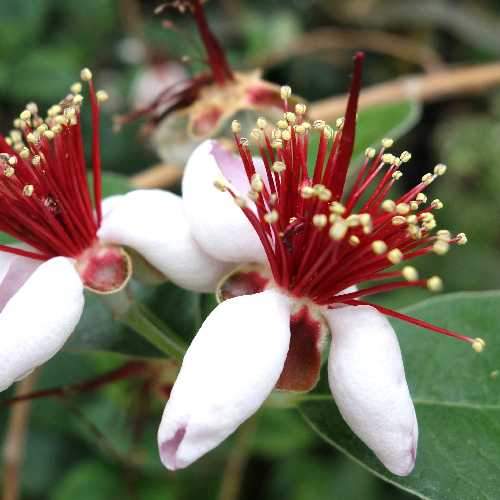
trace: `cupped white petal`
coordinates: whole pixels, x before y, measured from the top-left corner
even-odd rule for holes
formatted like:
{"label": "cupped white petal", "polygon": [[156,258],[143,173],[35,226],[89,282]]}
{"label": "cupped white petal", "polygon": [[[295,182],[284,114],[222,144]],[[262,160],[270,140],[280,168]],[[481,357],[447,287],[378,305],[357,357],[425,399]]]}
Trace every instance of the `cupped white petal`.
{"label": "cupped white petal", "polygon": [[180,197],[170,192],[159,190],[136,190],[111,201],[107,209],[97,236],[103,241],[130,247],[139,253],[154,267],[179,286],[201,292],[213,292],[219,280],[229,270],[227,265],[214,259],[204,252],[192,236]]}
{"label": "cupped white petal", "polygon": [[332,309],[325,312],[332,334],[332,342],[328,365],[329,382],[331,390],[341,414],[351,428],[392,473],[403,476],[408,475],[414,468],[416,457],[418,434],[418,427],[414,408],[407,385],[399,344],[393,329],[387,319],[373,307],[365,306],[348,306],[337,309]]}
{"label": "cupped white petal", "polygon": [[204,250],[216,258],[224,261],[240,263],[251,262],[266,263],[266,257],[261,243],[256,233],[242,211],[235,203],[230,194],[216,189],[214,185],[214,181],[223,177],[230,181],[235,187],[238,193],[246,196],[249,189],[249,184],[240,158],[222,148],[216,141],[209,140],[204,142],[193,152],[188,161],[184,174],[182,186],[184,204],[193,234]]}
{"label": "cupped white petal", "polygon": [[0,390],[4,390],[14,382],[45,362],[60,350],[76,326],[82,314],[84,305],[83,284],[71,260],[63,257],[56,257],[39,265],[14,295],[8,301],[0,314]]}
{"label": "cupped white petal", "polygon": [[187,351],[179,374],[164,412],[158,435],[159,450],[162,462],[170,470],[184,468],[217,446],[258,409],[274,388],[283,369],[290,342],[290,299],[275,290],[268,290],[257,294],[235,297],[220,304],[207,318]]}

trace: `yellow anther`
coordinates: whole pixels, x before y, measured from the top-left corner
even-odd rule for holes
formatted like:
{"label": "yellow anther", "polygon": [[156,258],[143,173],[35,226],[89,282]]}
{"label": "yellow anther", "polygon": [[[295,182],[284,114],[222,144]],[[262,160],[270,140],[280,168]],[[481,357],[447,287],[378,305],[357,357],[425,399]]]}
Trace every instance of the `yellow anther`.
{"label": "yellow anther", "polygon": [[406,163],[410,160],[412,156],[410,152],[406,151],[404,151],[400,154],[400,158],[401,162]]}
{"label": "yellow anther", "polygon": [[399,216],[394,216],[392,219],[392,225],[396,226],[405,224],[406,222],[406,218],[403,216],[397,215]]}
{"label": "yellow anther", "polygon": [[352,214],[347,217],[346,222],[347,223],[349,227],[356,227],[360,225],[359,215],[355,214]]}
{"label": "yellow anther", "polygon": [[15,174],[15,170],[14,167],[10,166],[8,166],[3,170],[3,174],[7,177],[11,177]]}
{"label": "yellow anther", "polygon": [[313,128],[321,130],[326,126],[326,122],[323,120],[315,120],[312,125],[313,127]]}
{"label": "yellow anther", "polygon": [[364,153],[367,158],[374,158],[376,154],[376,150],[374,148],[368,147],[370,148],[366,148]]}
{"label": "yellow anther", "polygon": [[284,162],[280,161],[275,161],[272,166],[271,169],[276,173],[280,173],[286,170],[286,166]]}
{"label": "yellow anther", "polygon": [[427,280],[427,287],[430,291],[434,292],[438,292],[442,291],[443,287],[443,283],[440,277],[436,276],[433,276]]}
{"label": "yellow anther", "polygon": [[311,128],[311,124],[308,122],[306,121],[302,123],[302,125],[306,130],[310,130]]}
{"label": "yellow anther", "polygon": [[403,258],[403,254],[402,253],[399,249],[395,248],[394,248],[387,253],[387,259],[393,264],[397,264],[401,262]]}
{"label": "yellow anther", "polygon": [[256,192],[252,190],[250,190],[247,195],[249,199],[255,202],[257,201],[259,197],[259,193]]}
{"label": "yellow anther", "polygon": [[418,223],[418,217],[414,214],[412,214],[406,217],[406,221],[408,224],[415,225]]}
{"label": "yellow anther", "polygon": [[34,190],[34,186],[30,184],[23,186],[23,195],[29,197],[33,195]]}
{"label": "yellow anther", "polygon": [[236,134],[240,132],[241,132],[241,125],[239,121],[235,120],[234,119],[231,123],[231,127],[232,133]]}
{"label": "yellow anther", "polygon": [[22,159],[26,159],[29,158],[30,154],[30,150],[28,148],[24,147],[23,147],[19,153],[19,154]]}
{"label": "yellow anther", "polygon": [[332,193],[328,188],[324,187],[318,192],[317,191],[317,195],[320,201],[325,201],[325,202],[330,200],[332,196]]}
{"label": "yellow anther", "polygon": [[276,128],[272,130],[271,135],[272,139],[281,139],[282,135],[282,131]]}
{"label": "yellow anther", "polygon": [[26,137],[27,142],[33,143],[37,143],[38,141],[38,136],[33,133],[28,133]]}
{"label": "yellow anther", "polygon": [[277,138],[272,141],[271,146],[276,149],[280,149],[282,147],[283,143],[284,142],[280,139]]}
{"label": "yellow anther", "polygon": [[304,135],[306,131],[306,129],[303,124],[299,124],[301,125],[295,125],[294,128],[295,132],[299,135]]}
{"label": "yellow anther", "polygon": [[221,177],[219,177],[214,180],[213,184],[215,188],[222,192],[225,192],[227,188],[227,182],[225,178]]}
{"label": "yellow anther", "polygon": [[389,153],[386,153],[382,155],[382,161],[387,164],[392,164],[395,162],[396,158],[393,154]]}
{"label": "yellow anther", "polygon": [[447,166],[443,164],[437,164],[434,168],[434,174],[438,176],[441,176],[445,174],[447,169]]}
{"label": "yellow anther", "polygon": [[349,237],[349,243],[351,246],[355,246],[359,245],[360,241],[359,237],[355,235],[353,235]]}
{"label": "yellow anther", "polygon": [[10,158],[9,156],[8,163],[9,165],[14,166],[18,163],[17,157],[15,156],[11,156]]}
{"label": "yellow anther", "polygon": [[344,214],[346,209],[345,208],[340,202],[335,201],[331,203],[329,208],[330,212],[340,215]]}
{"label": "yellow anther", "polygon": [[392,178],[395,180],[399,180],[403,175],[401,171],[396,171],[392,174]]}
{"label": "yellow anther", "polygon": [[438,239],[433,245],[433,252],[437,254],[438,255],[445,255],[449,250],[449,243],[446,241],[442,239]]}
{"label": "yellow anther", "polygon": [[457,244],[460,245],[464,245],[466,244],[468,240],[466,234],[464,233],[459,233],[456,238],[457,238]]}
{"label": "yellow anther", "polygon": [[39,155],[35,155],[31,160],[32,165],[34,166],[38,166],[40,164],[41,160],[40,156]]}
{"label": "yellow anther", "polygon": [[281,119],[276,122],[276,126],[280,129],[283,130],[288,129],[288,122],[285,120]]}
{"label": "yellow anther", "polygon": [[300,193],[302,198],[305,199],[309,199],[313,197],[315,193],[314,189],[310,186],[303,186]]}
{"label": "yellow anther", "polygon": [[416,197],[416,201],[423,203],[426,203],[427,201],[427,196],[423,193],[418,193]]}
{"label": "yellow anther", "polygon": [[417,281],[419,277],[418,272],[416,268],[412,266],[404,266],[401,271],[402,275],[408,282]]}
{"label": "yellow anther", "polygon": [[70,89],[73,94],[80,94],[82,91],[82,86],[80,82],[76,82],[71,85]]}
{"label": "yellow anther", "polygon": [[282,139],[285,141],[289,141],[291,138],[291,134],[290,130],[287,129],[282,131]]}
{"label": "yellow anther", "polygon": [[486,342],[481,338],[475,338],[471,345],[472,345],[473,350],[479,353],[483,351],[486,346]]}
{"label": "yellow anther", "polygon": [[432,221],[430,220],[435,220],[435,217],[433,213],[429,212],[425,212],[420,215],[420,219],[425,222]]}
{"label": "yellow anther", "polygon": [[234,196],[234,201],[238,207],[242,208],[246,208],[247,207],[247,203],[245,199],[244,198],[240,196],[236,196],[235,198]]}
{"label": "yellow anther", "polygon": [[437,225],[436,221],[433,219],[434,220],[425,221],[423,224],[424,228],[429,231],[434,230]]}
{"label": "yellow anther", "polygon": [[52,130],[48,130],[44,132],[43,136],[49,140],[53,140],[55,136],[55,134]]}
{"label": "yellow anther", "polygon": [[30,111],[26,109],[22,111],[19,116],[20,116],[20,119],[26,121],[30,120],[31,116],[32,116]]}
{"label": "yellow anther", "polygon": [[370,214],[368,213],[361,213],[363,214],[359,214],[359,220],[361,224],[362,225],[364,226],[371,225],[372,219]]}
{"label": "yellow anther", "polygon": [[325,138],[329,140],[330,139],[333,137],[334,133],[333,129],[328,125],[326,125],[323,130],[323,134]]}
{"label": "yellow anther", "polygon": [[436,199],[431,202],[432,209],[433,208],[437,210],[442,209],[444,206],[443,202],[441,200],[437,199]]}
{"label": "yellow anther", "polygon": [[89,68],[85,68],[81,70],[80,75],[81,80],[86,81],[90,81],[92,78],[92,73]]}
{"label": "yellow anther", "polygon": [[251,179],[251,183],[250,183],[252,188],[255,192],[259,193],[263,190],[264,186],[261,176],[257,173],[256,173],[252,175]]}
{"label": "yellow anther", "polygon": [[381,206],[384,211],[390,213],[394,212],[396,208],[396,204],[393,200],[387,199],[382,202]]}
{"label": "yellow anther", "polygon": [[419,206],[418,202],[416,201],[410,201],[409,206],[410,204],[410,210],[414,211],[418,210]]}
{"label": "yellow anther", "polygon": [[98,90],[96,93],[96,97],[99,103],[100,102],[106,102],[109,98],[109,97],[108,93],[104,90]]}
{"label": "yellow anther", "polygon": [[281,97],[283,100],[287,100],[291,95],[292,94],[292,90],[290,86],[286,85],[281,87],[280,92]]}
{"label": "yellow anther", "polygon": [[248,147],[249,143],[248,139],[245,137],[241,137],[239,141],[240,145],[244,147]]}
{"label": "yellow anther", "polygon": [[329,234],[330,238],[336,241],[339,241],[343,239],[347,233],[348,227],[344,220],[340,219],[338,219],[331,227],[329,231]]}
{"label": "yellow anther", "polygon": [[293,125],[296,121],[296,117],[295,113],[291,112],[286,112],[284,115],[284,117],[287,121],[288,123]]}
{"label": "yellow anther", "polygon": [[[259,117],[256,123],[258,128],[263,129],[265,129],[267,125],[267,120],[263,117]],[[237,120],[233,120],[233,124],[235,121]],[[240,123],[238,122],[237,122],[238,124]],[[240,128],[241,130],[241,125]]]}
{"label": "yellow anther", "polygon": [[375,254],[380,255],[384,254],[387,250],[387,245],[384,241],[380,240],[377,240],[371,243],[373,244],[371,245],[372,249]]}
{"label": "yellow anther", "polygon": [[410,208],[409,204],[405,203],[398,203],[396,207],[396,212],[400,215],[406,215],[410,212]]}
{"label": "yellow anther", "polygon": [[258,128],[253,128],[250,134],[251,138],[255,140],[258,144],[263,138],[263,132]]}
{"label": "yellow anther", "polygon": [[435,177],[430,173],[426,173],[421,179],[423,183],[424,183],[427,185],[431,184],[434,181]]}
{"label": "yellow anther", "polygon": [[318,228],[323,228],[327,225],[328,221],[327,215],[323,214],[315,214],[312,219],[313,225]]}
{"label": "yellow anther", "polygon": [[451,234],[449,230],[438,230],[436,233],[437,238],[444,241],[449,242],[451,239]]}
{"label": "yellow anther", "polygon": [[277,210],[274,209],[264,215],[264,219],[268,224],[272,224],[278,221],[279,215],[277,211]]}
{"label": "yellow anther", "polygon": [[335,125],[337,129],[338,130],[342,130],[345,122],[345,118],[343,117],[341,117],[337,119]]}
{"label": "yellow anther", "polygon": [[303,115],[305,114],[307,110],[307,106],[303,103],[297,103],[295,107],[295,113],[298,115]]}
{"label": "yellow anther", "polygon": [[385,148],[389,148],[393,145],[394,141],[393,139],[389,138],[383,138],[381,141],[382,146]]}

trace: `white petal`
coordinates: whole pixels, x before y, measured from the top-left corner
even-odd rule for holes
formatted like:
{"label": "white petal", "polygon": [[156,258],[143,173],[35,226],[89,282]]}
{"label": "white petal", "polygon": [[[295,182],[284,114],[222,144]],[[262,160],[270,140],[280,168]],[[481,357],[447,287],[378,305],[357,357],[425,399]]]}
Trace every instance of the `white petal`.
{"label": "white petal", "polygon": [[16,380],[22,377],[52,357],[62,347],[80,319],[84,307],[83,285],[71,261],[63,257],[56,257],[40,265],[7,303],[0,315],[0,390],[4,390]]}
{"label": "white petal", "polygon": [[140,253],[150,264],[179,286],[201,292],[214,291],[217,283],[228,270],[227,265],[217,261],[203,251],[191,234],[180,197],[166,191],[158,190],[136,190],[122,196],[119,200],[113,199],[106,211],[98,236],[102,241],[128,246]]}
{"label": "white petal", "polygon": [[173,470],[186,467],[206,453],[217,446],[258,409],[274,388],[282,371],[288,350],[290,338],[290,300],[278,291],[269,290],[256,294],[237,297],[223,302],[208,316],[185,355],[181,369],[164,412],[158,435],[161,460],[167,468]]}
{"label": "white petal", "polygon": [[234,202],[229,193],[220,191],[214,187],[214,181],[223,176],[234,184],[239,193],[246,196],[249,186],[241,160],[224,150],[217,142],[209,140],[204,142],[193,152],[188,161],[184,174],[182,186],[184,203],[186,211],[194,236],[206,252],[221,260],[238,263],[267,261],[262,245],[256,233],[241,210]]}
{"label": "white petal", "polygon": [[413,469],[415,463],[418,437],[418,427],[414,408],[406,382],[399,344],[393,329],[387,319],[373,307],[365,306],[348,306],[326,312],[327,319],[332,333],[332,343],[328,366],[330,388],[343,418],[358,436],[377,456],[392,473],[403,476],[409,474]]}

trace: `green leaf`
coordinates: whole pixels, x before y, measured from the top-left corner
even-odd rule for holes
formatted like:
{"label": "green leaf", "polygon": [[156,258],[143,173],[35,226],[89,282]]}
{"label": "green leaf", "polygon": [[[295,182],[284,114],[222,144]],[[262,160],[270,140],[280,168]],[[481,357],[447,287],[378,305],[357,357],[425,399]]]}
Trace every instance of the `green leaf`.
{"label": "green leaf", "polygon": [[326,392],[323,379],[321,392],[306,398],[299,404],[301,413],[314,430],[329,443],[352,458],[379,477],[421,498],[440,500],[454,500],[458,498],[471,498],[497,499],[500,486],[500,345],[496,340],[496,333],[500,319],[500,291],[452,294],[428,300],[406,309],[408,314],[473,337],[482,336],[489,345],[481,355],[473,352],[469,345],[440,335],[430,333],[402,322],[393,322],[401,343],[407,377],[419,421],[419,447],[416,468],[408,478],[391,475],[353,434],[344,422],[330,396]]}
{"label": "green leaf", "polygon": [[[352,165],[356,165],[362,161],[362,156],[366,148],[371,146],[376,147],[380,147],[380,141],[385,137],[397,139],[405,134],[415,126],[419,120],[421,115],[421,105],[415,101],[402,101],[402,102],[383,104],[362,109],[358,114],[355,145],[352,157],[353,158]],[[310,146],[308,156],[309,169],[314,165],[319,137],[319,134],[312,134],[310,141]]]}

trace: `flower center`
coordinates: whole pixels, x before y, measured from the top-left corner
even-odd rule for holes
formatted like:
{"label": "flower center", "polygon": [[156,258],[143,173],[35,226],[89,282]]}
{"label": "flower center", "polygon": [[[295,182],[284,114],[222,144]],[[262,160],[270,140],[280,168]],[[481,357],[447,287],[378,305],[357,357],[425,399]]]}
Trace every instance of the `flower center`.
{"label": "flower center", "polygon": [[123,289],[130,279],[132,272],[132,264],[129,255],[120,247],[97,243],[85,250],[76,260],[76,267],[85,286],[94,293],[105,294],[115,293]]}
{"label": "flower center", "polygon": [[[290,87],[284,86],[281,90],[284,106],[283,118],[271,130],[265,119],[260,118],[251,133],[264,165],[263,173],[257,171],[248,140],[240,135],[241,127],[235,120],[232,125],[235,141],[250,188],[248,194],[240,193],[225,179],[216,179],[215,187],[230,194],[241,209],[259,237],[267,257],[274,282],[292,296],[308,299],[317,305],[333,307],[337,304],[366,305],[361,297],[405,287],[424,287],[437,292],[443,287],[439,276],[421,280],[413,266],[393,267],[429,253],[445,255],[452,244],[464,244],[468,241],[463,233],[453,235],[447,230],[434,231],[437,225],[433,212],[443,207],[442,201],[436,199],[429,203],[424,191],[434,180],[446,172],[446,166],[439,164],[413,188],[394,199],[388,197],[392,186],[402,175],[401,168],[412,157],[406,150],[397,156],[387,152],[394,142],[384,138],[381,150],[366,148],[364,161],[356,175],[347,179],[354,148],[357,107],[361,84],[363,54],[357,53],[354,62],[354,71],[345,116],[337,121],[335,130],[320,119],[310,123],[305,119],[306,105],[297,103],[294,113],[289,109]],[[414,319],[370,303],[384,313],[468,342],[478,351],[484,343]],[[314,134],[319,134],[314,162],[309,162]],[[364,284],[352,293],[341,293],[347,288]]]}
{"label": "flower center", "polygon": [[0,230],[32,247],[35,251],[21,250],[6,246],[0,246],[1,250],[43,260],[56,256],[76,257],[93,244],[101,221],[101,187],[99,125],[99,101],[106,100],[106,95],[102,90],[95,94],[90,71],[86,68],[81,74],[83,80],[89,82],[91,96],[93,133],[92,142],[93,193],[93,200],[87,182],[86,165],[80,121],[80,110],[83,99],[80,82],[72,85],[71,92],[64,100],[50,108],[45,119],[41,118],[35,103],[30,103],[14,122],[15,128],[8,137],[0,136]]}

